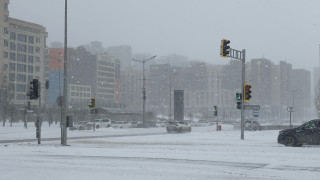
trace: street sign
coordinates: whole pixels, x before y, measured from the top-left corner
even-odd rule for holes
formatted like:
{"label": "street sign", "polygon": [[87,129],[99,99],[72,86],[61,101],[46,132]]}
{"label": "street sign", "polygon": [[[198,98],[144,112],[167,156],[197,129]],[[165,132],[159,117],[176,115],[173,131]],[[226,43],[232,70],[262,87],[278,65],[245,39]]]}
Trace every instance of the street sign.
{"label": "street sign", "polygon": [[244,105],[244,109],[260,109],[260,105]]}
{"label": "street sign", "polygon": [[259,109],[253,109],[253,117],[259,117]]}
{"label": "street sign", "polygon": [[287,107],[287,111],[290,112],[294,112],[295,111],[294,107]]}

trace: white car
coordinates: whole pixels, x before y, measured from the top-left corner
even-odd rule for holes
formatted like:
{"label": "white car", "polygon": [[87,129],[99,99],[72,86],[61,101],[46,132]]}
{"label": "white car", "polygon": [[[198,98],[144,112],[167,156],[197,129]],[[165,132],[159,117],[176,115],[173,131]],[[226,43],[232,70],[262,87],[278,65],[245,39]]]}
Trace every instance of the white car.
{"label": "white car", "polygon": [[132,127],[130,122],[122,121],[115,121],[112,123],[112,127],[115,128],[131,128]]}
{"label": "white car", "polygon": [[191,132],[191,128],[187,123],[181,122],[170,122],[166,125],[166,129],[168,133],[175,132],[181,133],[182,132]]}
{"label": "white car", "polygon": [[103,118],[105,119],[95,119],[95,125],[97,129],[102,128],[106,128],[111,127],[111,120],[107,118]]}

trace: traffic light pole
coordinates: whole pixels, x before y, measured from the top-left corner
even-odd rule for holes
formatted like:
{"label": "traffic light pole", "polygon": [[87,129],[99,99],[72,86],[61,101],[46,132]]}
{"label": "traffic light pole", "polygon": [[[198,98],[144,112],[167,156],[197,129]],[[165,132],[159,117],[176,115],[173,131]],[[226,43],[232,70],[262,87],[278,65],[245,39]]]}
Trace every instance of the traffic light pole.
{"label": "traffic light pole", "polygon": [[239,60],[243,61],[242,62],[242,70],[241,91],[242,95],[241,102],[241,139],[244,140],[244,99],[245,97],[243,92],[244,92],[245,74],[245,58],[246,50],[244,49],[241,51],[233,49],[230,48],[230,53],[226,56]]}
{"label": "traffic light pole", "polygon": [[[241,106],[241,139],[244,140],[244,97],[245,99],[244,95],[242,95]],[[241,90],[242,88],[241,92],[245,91],[244,90],[245,76],[245,49],[243,49],[242,52],[242,79]]]}
{"label": "traffic light pole", "polygon": [[242,76],[241,91],[242,95],[241,102],[241,138],[243,141],[244,137],[244,103],[245,97],[244,92],[245,74],[245,54],[246,52],[244,48],[242,51],[241,51],[233,49],[232,50],[228,44],[230,43],[230,40],[224,39],[222,39],[221,44],[220,54],[222,58],[223,56],[224,58],[229,57],[242,61]]}

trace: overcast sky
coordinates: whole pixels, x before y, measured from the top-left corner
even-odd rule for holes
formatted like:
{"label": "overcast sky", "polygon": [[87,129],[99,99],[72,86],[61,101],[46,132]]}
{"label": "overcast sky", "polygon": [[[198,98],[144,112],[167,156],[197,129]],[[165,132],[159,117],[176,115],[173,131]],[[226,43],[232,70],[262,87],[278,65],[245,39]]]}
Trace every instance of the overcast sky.
{"label": "overcast sky", "polygon": [[[302,68],[310,70],[319,64],[320,24],[320,0],[315,0],[68,0],[68,44],[75,47],[97,40],[102,42],[105,47],[117,45],[131,45],[134,53],[148,53],[160,56],[174,53],[186,56],[193,60],[201,60],[215,64],[226,64],[229,59],[221,58],[219,54],[220,41],[223,37],[229,39],[231,48],[240,50],[247,49],[247,60],[264,57],[271,60],[277,65],[281,59],[293,64],[293,68]],[[9,8],[11,17],[40,24],[46,27],[48,34],[48,45],[54,41],[63,42],[64,29],[64,0],[10,0]]]}

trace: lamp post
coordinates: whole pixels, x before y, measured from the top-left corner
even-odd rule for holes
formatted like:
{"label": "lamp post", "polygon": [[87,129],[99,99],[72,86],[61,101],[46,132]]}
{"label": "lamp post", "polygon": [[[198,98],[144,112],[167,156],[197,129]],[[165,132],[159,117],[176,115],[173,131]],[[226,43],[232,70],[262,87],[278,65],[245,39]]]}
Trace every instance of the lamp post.
{"label": "lamp post", "polygon": [[62,107],[63,105],[62,120],[62,125],[61,144],[64,146],[68,145],[67,144],[67,125],[66,121],[67,109],[67,0],[65,0],[65,18],[64,35],[64,83],[63,96],[63,100]]}
{"label": "lamp post", "polygon": [[145,123],[145,105],[146,97],[145,82],[145,63],[156,57],[157,56],[152,56],[151,58],[143,60],[131,59],[134,61],[141,62],[143,65],[143,86],[142,91],[143,107],[143,120],[142,125],[144,128],[146,124]]}

